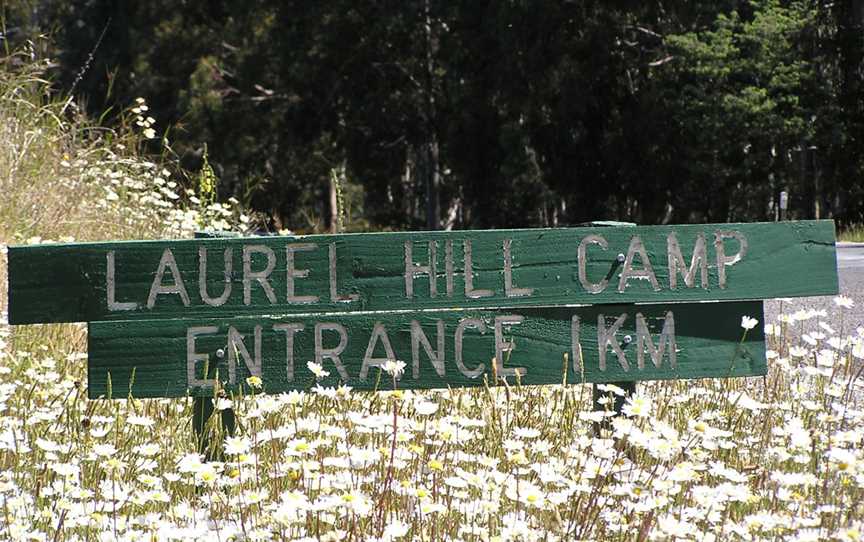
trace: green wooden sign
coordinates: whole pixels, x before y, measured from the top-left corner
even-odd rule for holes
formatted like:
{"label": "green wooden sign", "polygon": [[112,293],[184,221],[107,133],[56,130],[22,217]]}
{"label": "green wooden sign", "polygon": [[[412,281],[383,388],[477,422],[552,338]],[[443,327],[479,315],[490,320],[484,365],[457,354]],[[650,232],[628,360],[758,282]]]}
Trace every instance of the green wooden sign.
{"label": "green wooden sign", "polygon": [[[246,380],[254,376],[266,393],[344,384],[359,389],[389,389],[393,381],[380,373],[384,362],[402,359],[407,365],[397,387],[422,388],[507,383],[539,384],[761,375],[766,372],[762,326],[743,333],[741,316],[762,317],[762,298],[837,294],[838,286],[832,220],[772,223],[441,232],[389,233],[16,246],[9,249],[9,319],[12,324],[88,321],[89,325],[89,393],[91,397],[165,397],[253,391]],[[308,363],[328,373],[317,379]]]}
{"label": "green wooden sign", "polygon": [[[266,394],[344,384],[363,390],[393,388],[392,379],[380,371],[387,360],[403,360],[406,366],[398,388],[430,388],[501,383],[544,384],[762,375],[766,370],[764,338],[761,325],[747,332],[740,326],[743,314],[763,320],[761,301],[656,305],[606,305],[572,308],[516,308],[496,310],[457,310],[243,317],[228,319],[177,319],[91,323],[89,329],[89,397],[172,397],[188,395],[214,395],[214,385],[229,392],[251,392],[246,378],[258,377]],[[317,379],[306,363],[315,362],[330,375]]]}
{"label": "green wooden sign", "polygon": [[26,246],[9,247],[9,319],[12,324],[77,321],[108,321],[177,318],[230,318],[246,315],[467,308],[493,308],[613,303],[659,303],[710,300],[739,300],[838,293],[833,221],[770,223],[403,233],[382,233]]}

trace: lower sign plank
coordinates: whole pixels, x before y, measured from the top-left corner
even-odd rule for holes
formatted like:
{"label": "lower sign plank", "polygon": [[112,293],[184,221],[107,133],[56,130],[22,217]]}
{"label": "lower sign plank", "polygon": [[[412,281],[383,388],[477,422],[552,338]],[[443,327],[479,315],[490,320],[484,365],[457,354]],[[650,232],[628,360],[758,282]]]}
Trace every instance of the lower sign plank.
{"label": "lower sign plank", "polygon": [[[503,379],[512,384],[546,384],[567,383],[764,375],[766,371],[764,339],[761,325],[745,333],[741,326],[742,315],[763,319],[761,301],[742,302],[656,305],[606,305],[570,308],[537,308],[255,317],[228,319],[92,322],[89,328],[89,394],[90,398],[167,397],[214,394],[214,385],[231,392],[249,392],[248,377],[259,376],[264,393],[311,389],[317,383],[330,387],[344,383],[356,389],[392,389],[393,381],[380,368],[389,358],[406,362],[398,388],[434,388],[478,385]],[[317,362],[329,375],[317,379],[306,363]]]}

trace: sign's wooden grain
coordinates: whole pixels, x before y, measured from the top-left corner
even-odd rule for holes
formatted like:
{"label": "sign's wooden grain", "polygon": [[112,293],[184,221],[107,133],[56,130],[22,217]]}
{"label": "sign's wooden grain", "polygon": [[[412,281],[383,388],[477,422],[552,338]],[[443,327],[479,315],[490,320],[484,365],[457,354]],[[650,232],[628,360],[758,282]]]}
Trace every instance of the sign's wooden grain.
{"label": "sign's wooden grain", "polygon": [[736,300],[838,293],[833,221],[770,223],[399,233],[382,233],[26,246],[9,247],[9,321],[14,324],[49,322],[178,318],[226,318],[241,315],[465,308],[490,308],[637,302],[656,303],[708,300]]}
{"label": "sign's wooden grain", "polygon": [[386,375],[379,375],[380,367],[388,358],[402,360],[407,364],[398,388],[426,388],[480,385],[499,376],[514,384],[519,371],[522,384],[550,384],[565,381],[572,383],[763,375],[766,371],[762,325],[744,334],[740,321],[744,314],[762,320],[762,302],[745,302],[654,305],[610,305],[570,308],[528,308],[500,310],[459,310],[241,317],[230,319],[180,319],[90,323],[89,333],[89,397],[164,397],[212,394],[215,378],[229,391],[240,391],[249,376],[260,376],[265,393],[310,389],[317,382],[306,362],[316,361],[331,374],[319,381],[324,387],[345,383],[357,389],[392,389],[392,383]]}

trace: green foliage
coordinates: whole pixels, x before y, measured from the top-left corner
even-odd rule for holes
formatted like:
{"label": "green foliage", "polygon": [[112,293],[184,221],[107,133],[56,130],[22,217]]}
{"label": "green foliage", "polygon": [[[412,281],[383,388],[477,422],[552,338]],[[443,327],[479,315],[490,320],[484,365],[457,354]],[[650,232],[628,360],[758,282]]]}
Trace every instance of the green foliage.
{"label": "green foliage", "polygon": [[[765,218],[769,211],[766,205],[784,188],[799,196],[810,187],[809,175],[801,167],[801,153],[814,144],[814,118],[818,118],[818,104],[802,108],[803,86],[813,84],[818,76],[812,64],[803,61],[796,44],[808,39],[807,32],[815,23],[815,12],[798,3],[784,6],[774,0],[752,2],[753,14],[746,20],[734,12],[728,16],[718,15],[710,29],[666,38],[671,52],[676,57],[664,74],[668,79],[663,83],[672,88],[682,86],[689,90],[675,98],[673,110],[689,140],[687,160],[692,165],[691,178],[694,192],[698,185],[707,188],[712,197],[706,200],[705,213],[713,212],[706,206],[724,202],[712,219],[723,220],[739,217]],[[699,160],[698,155],[712,158]]]}
{"label": "green foliage", "polygon": [[121,108],[116,128],[110,129],[98,125],[79,112],[71,100],[53,94],[46,72],[51,64],[33,56],[33,47],[3,59],[0,65],[0,190],[7,196],[0,201],[0,243],[36,243],[48,241],[94,240],[189,236],[195,228],[233,229],[242,216],[238,208],[216,202],[215,191],[202,203],[183,190],[170,171],[178,169],[165,155],[143,152],[151,145],[158,144],[153,135],[155,120],[145,100],[138,98],[130,106]]}
{"label": "green foliage", "polygon": [[216,202],[218,193],[217,188],[217,179],[214,171],[209,162],[207,150],[205,145],[204,153],[202,157],[203,163],[200,171],[198,175],[198,196],[202,203],[206,205],[211,205]]}
{"label": "green foliage", "polygon": [[[205,144],[223,197],[233,196],[268,215],[277,227],[317,227],[329,213],[330,172],[339,165],[364,193],[363,218],[379,226],[417,228],[437,222],[449,227],[547,226],[613,217],[642,223],[773,219],[779,190],[791,192],[791,217],[836,217],[842,222],[864,221],[864,154],[849,151],[864,143],[864,23],[847,0],[828,5],[806,1],[757,0],[708,3],[564,3],[548,0],[533,3],[457,4],[415,0],[387,6],[338,0],[322,3],[218,0],[206,3],[93,1],[83,4],[43,0],[40,23],[55,27],[60,66],[56,87],[81,94],[92,113],[145,96],[173,131],[173,146],[186,170],[199,171]],[[34,28],[26,8],[9,12],[12,27]],[[88,58],[109,20],[105,37],[90,63]]]}
{"label": "green foliage", "polygon": [[864,242],[864,225],[860,224],[854,224],[838,232],[838,240],[848,242],[856,242],[860,243]]}

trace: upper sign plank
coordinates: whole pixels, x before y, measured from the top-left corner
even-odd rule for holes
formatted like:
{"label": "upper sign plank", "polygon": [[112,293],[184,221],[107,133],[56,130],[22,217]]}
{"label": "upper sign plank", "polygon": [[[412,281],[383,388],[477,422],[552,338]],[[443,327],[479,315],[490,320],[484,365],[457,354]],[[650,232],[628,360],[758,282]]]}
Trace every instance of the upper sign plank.
{"label": "upper sign plank", "polygon": [[445,308],[485,308],[610,303],[657,303],[705,300],[738,300],[833,294],[838,292],[833,221],[802,221],[798,222],[624,227],[355,234],[15,246],[9,248],[9,319],[11,324],[140,319]]}

